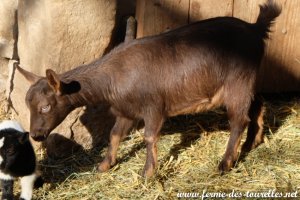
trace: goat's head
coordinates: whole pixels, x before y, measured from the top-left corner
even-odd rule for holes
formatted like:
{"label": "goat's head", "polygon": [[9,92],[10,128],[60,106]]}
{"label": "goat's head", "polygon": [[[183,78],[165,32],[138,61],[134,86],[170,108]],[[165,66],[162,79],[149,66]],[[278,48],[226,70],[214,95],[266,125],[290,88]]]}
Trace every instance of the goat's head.
{"label": "goat's head", "polygon": [[62,122],[65,118],[74,108],[70,101],[69,95],[78,92],[80,89],[80,84],[75,81],[68,83],[61,81],[59,75],[50,69],[46,70],[46,77],[41,77],[34,74],[25,70],[19,66],[17,66],[18,71],[31,83],[31,86],[27,92],[25,102],[30,111],[30,135],[34,140],[41,141],[47,138],[51,131]]}
{"label": "goat's head", "polygon": [[3,172],[11,168],[15,164],[18,159],[20,160],[20,156],[24,155],[28,152],[24,152],[24,146],[29,141],[28,137],[28,133],[22,133],[17,131],[13,129],[7,129],[1,132],[0,147],[0,157],[1,161],[0,164],[0,168]]}

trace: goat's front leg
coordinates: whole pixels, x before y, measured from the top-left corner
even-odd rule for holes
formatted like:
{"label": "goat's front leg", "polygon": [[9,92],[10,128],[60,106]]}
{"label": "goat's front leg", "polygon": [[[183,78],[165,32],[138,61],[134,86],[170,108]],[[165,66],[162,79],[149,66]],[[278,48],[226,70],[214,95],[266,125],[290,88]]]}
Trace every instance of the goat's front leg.
{"label": "goat's front leg", "polygon": [[263,120],[264,108],[261,99],[256,96],[254,100],[252,101],[249,113],[250,122],[248,128],[247,137],[245,143],[243,144],[241,153],[244,154],[248,153],[250,151],[255,148],[260,144],[263,143],[263,136],[264,138],[263,129]]}
{"label": "goat's front leg", "polygon": [[1,179],[2,189],[2,198],[0,199],[12,200],[14,199],[13,192],[13,187],[14,181],[12,180],[7,180]]}
{"label": "goat's front leg", "polygon": [[30,200],[32,197],[34,185],[35,181],[37,177],[37,176],[34,172],[33,174],[26,176],[22,177],[20,181],[21,185],[21,191],[20,200]]}
{"label": "goat's front leg", "polygon": [[144,118],[145,124],[145,137],[144,139],[146,144],[146,148],[147,152],[146,161],[142,174],[145,177],[151,177],[154,173],[157,166],[157,142],[159,138],[159,133],[163,124],[164,120],[164,117],[159,114],[155,115],[156,116],[151,115],[145,119]]}
{"label": "goat's front leg", "polygon": [[116,161],[117,150],[121,139],[123,138],[123,136],[127,135],[129,131],[133,124],[133,121],[129,119],[122,117],[118,117],[117,116],[116,121],[110,133],[110,141],[108,149],[106,156],[102,162],[98,165],[98,171],[103,172],[107,171],[111,166],[115,165]]}
{"label": "goat's front leg", "polygon": [[220,164],[219,165],[219,169],[222,174],[226,171],[229,171],[233,166],[238,156],[238,147],[239,147],[242,135],[249,121],[247,114],[240,114],[244,112],[234,112],[233,110],[229,110],[229,117],[231,132],[226,151]]}

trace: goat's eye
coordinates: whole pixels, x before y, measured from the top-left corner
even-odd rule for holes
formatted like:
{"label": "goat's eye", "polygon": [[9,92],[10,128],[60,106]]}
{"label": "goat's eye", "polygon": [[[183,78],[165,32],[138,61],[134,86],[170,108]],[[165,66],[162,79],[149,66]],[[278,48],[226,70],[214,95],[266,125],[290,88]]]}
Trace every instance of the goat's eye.
{"label": "goat's eye", "polygon": [[11,147],[12,148],[8,148],[7,150],[7,154],[10,154],[11,155],[15,153],[15,149]]}
{"label": "goat's eye", "polygon": [[51,109],[51,105],[49,104],[47,105],[42,107],[41,110],[42,113],[46,113],[50,111]]}

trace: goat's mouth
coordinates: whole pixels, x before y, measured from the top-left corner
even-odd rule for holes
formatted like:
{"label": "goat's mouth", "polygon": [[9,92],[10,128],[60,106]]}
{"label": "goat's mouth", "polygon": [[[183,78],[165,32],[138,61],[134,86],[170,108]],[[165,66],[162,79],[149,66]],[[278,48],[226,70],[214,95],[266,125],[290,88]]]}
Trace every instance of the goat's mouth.
{"label": "goat's mouth", "polygon": [[33,140],[37,141],[41,142],[39,141],[44,141],[48,136],[50,134],[46,133],[30,133],[30,137],[31,136]]}
{"label": "goat's mouth", "polygon": [[30,136],[36,141],[40,141],[38,142],[43,141],[48,137],[46,137],[42,135],[43,136]]}

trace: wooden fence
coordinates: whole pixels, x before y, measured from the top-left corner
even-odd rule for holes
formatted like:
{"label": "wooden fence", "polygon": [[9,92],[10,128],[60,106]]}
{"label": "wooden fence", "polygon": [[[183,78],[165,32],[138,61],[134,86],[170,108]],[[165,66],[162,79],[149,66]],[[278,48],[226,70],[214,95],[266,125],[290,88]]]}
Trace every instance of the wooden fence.
{"label": "wooden fence", "polygon": [[[218,16],[231,16],[239,18],[249,22],[255,22],[259,11],[258,4],[263,4],[267,0],[137,0],[137,4],[136,17],[138,22],[137,37],[142,37],[161,33],[166,31],[195,21]],[[266,92],[295,91],[300,91],[300,0],[276,0],[282,7],[282,12],[272,29],[271,40],[267,40],[267,49],[265,58],[261,70],[259,82],[259,90]]]}

